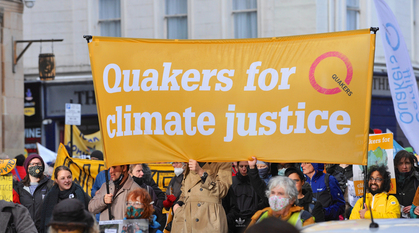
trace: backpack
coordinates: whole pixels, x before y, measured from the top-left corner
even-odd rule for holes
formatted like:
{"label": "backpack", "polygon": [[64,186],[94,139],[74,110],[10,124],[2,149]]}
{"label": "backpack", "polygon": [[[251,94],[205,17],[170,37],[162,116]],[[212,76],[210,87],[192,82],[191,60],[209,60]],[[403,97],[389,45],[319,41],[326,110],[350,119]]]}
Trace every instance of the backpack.
{"label": "backpack", "polygon": [[[344,194],[347,187],[346,182],[347,184],[347,180],[346,178],[343,174],[339,172],[335,172],[335,174],[333,176],[338,182],[340,188],[343,194]],[[326,186],[327,186],[327,191],[330,193],[329,179],[330,175],[331,174],[326,173],[324,178]]]}
{"label": "backpack", "polygon": [[8,223],[6,228],[5,233],[17,233],[16,227],[14,223],[14,219],[13,215],[12,210],[13,207],[4,207],[2,211],[4,213],[6,213],[6,220],[7,218],[8,213],[10,213]]}

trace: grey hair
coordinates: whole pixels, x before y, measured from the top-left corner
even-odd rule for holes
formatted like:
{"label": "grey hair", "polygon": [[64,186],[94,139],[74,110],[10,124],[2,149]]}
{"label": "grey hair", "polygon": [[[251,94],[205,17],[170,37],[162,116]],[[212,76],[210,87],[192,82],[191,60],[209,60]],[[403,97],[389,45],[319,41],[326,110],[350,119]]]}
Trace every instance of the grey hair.
{"label": "grey hair", "polygon": [[285,192],[291,200],[291,201],[295,201],[296,205],[298,201],[298,192],[297,190],[295,181],[287,177],[281,176],[276,176],[272,178],[271,178],[268,184],[268,189],[265,193],[268,198],[269,198],[272,189],[279,187],[283,188]]}

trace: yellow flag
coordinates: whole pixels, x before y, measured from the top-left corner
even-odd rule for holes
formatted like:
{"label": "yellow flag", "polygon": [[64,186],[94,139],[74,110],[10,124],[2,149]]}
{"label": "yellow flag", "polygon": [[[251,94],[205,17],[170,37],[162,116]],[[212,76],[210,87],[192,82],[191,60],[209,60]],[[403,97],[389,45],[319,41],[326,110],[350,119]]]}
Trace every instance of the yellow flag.
{"label": "yellow flag", "polygon": [[103,138],[106,166],[130,163],[187,161],[193,159],[204,162],[216,162],[245,160],[254,155],[260,160],[274,162],[315,162],[355,164],[366,164],[375,42],[375,35],[366,29],[351,31],[277,38],[219,40],[170,40],[94,37],[88,45],[89,49],[101,129]]}
{"label": "yellow flag", "polygon": [[[95,150],[99,150],[103,152],[103,146],[102,137],[100,131],[97,132],[92,134],[86,135],[85,135],[79,130],[77,126],[73,125],[73,156],[87,155],[91,154],[91,152]],[[64,142],[69,148],[70,146],[70,125],[65,125],[65,131]]]}
{"label": "yellow flag", "polygon": [[0,175],[4,175],[9,173],[15,168],[16,164],[16,159],[0,159]]}
{"label": "yellow flag", "polygon": [[54,170],[59,166],[63,165],[69,167],[72,172],[73,180],[77,182],[90,197],[92,187],[95,179],[97,175],[100,171],[104,169],[104,161],[73,158],[69,157],[69,156],[65,147],[63,144],[60,144],[57,154],[56,163],[55,161]]}

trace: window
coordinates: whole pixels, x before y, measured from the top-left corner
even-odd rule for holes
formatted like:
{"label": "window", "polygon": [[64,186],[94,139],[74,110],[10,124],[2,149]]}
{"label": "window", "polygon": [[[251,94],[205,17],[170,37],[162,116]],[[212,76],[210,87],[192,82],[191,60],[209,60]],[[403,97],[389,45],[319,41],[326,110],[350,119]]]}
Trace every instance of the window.
{"label": "window", "polygon": [[347,5],[347,30],[355,30],[359,28],[359,15],[360,11],[359,4],[359,0],[348,0],[346,1]]}
{"label": "window", "polygon": [[101,36],[120,37],[121,35],[121,21],[120,4],[120,0],[99,0],[99,18],[100,34]]}
{"label": "window", "polygon": [[188,34],[187,11],[187,0],[166,0],[165,3],[166,13],[165,17],[167,25],[167,39],[188,39]]}
{"label": "window", "polygon": [[234,38],[257,38],[257,0],[233,0],[233,6],[234,28]]}

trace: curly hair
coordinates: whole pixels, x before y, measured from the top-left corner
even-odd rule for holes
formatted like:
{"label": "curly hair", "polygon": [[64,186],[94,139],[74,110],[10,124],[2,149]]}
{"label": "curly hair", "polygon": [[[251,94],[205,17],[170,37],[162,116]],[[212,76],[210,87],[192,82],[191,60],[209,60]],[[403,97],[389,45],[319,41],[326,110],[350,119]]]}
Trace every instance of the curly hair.
{"label": "curly hair", "polygon": [[141,218],[148,219],[146,218],[150,218],[150,217],[154,211],[153,205],[152,204],[152,200],[149,194],[145,189],[141,188],[137,188],[128,193],[126,202],[127,201],[130,200],[137,200],[138,196],[140,200],[140,202],[144,205],[144,209],[142,215],[141,213]]}
{"label": "curly hair", "polygon": [[391,177],[390,173],[387,168],[387,166],[381,165],[380,166],[374,165],[375,166],[371,166],[368,170],[368,176],[367,174],[368,179],[370,178],[373,172],[377,171],[383,178],[383,180],[382,187],[385,192],[389,192],[389,191],[391,187]]}

